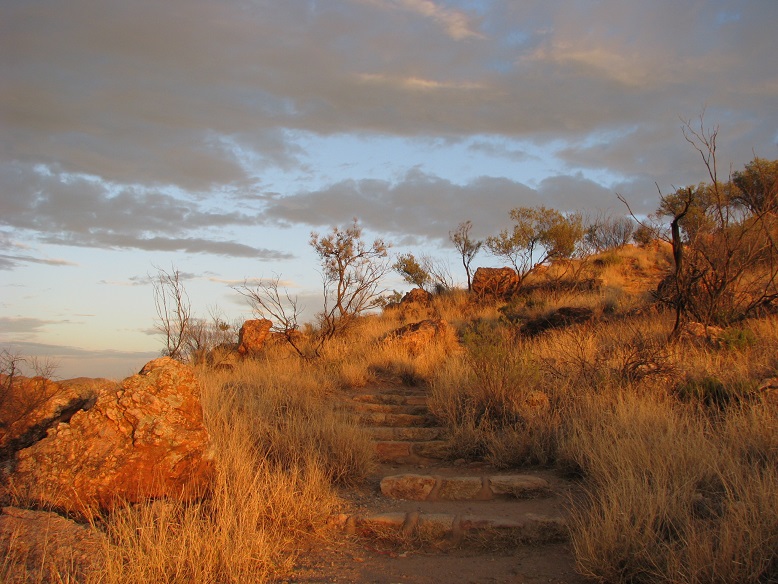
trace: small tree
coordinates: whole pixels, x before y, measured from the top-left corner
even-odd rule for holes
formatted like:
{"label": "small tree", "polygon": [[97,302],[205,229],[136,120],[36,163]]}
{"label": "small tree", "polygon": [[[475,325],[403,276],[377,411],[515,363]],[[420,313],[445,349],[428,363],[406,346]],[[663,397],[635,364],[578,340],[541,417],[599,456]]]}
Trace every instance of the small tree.
{"label": "small tree", "polygon": [[778,212],[778,160],[771,161],[756,157],[746,165],[743,171],[734,172],[732,176],[733,190],[733,200],[745,206],[753,213],[758,215],[767,212]]}
{"label": "small tree", "polygon": [[778,227],[773,200],[776,164],[756,159],[741,173],[735,173],[725,181],[719,181],[716,155],[718,128],[706,129],[701,114],[697,130],[688,120],[683,127],[684,137],[700,155],[711,182],[677,189],[674,193],[660,196],[660,205],[657,215],[671,217],[670,232],[675,268],[666,286],[660,287],[660,299],[674,307],[676,320],[672,335],[676,335],[681,329],[681,324],[691,318],[704,324],[726,326],[778,301]]}
{"label": "small tree", "polygon": [[[298,355],[307,359],[311,357],[301,342],[301,338],[299,334],[299,319],[303,309],[299,304],[297,296],[292,297],[286,287],[281,292],[280,275],[268,280],[261,279],[255,286],[250,286],[248,281],[234,289],[246,298],[255,315],[273,321],[272,331],[281,334]],[[318,344],[314,345],[312,355],[317,357],[324,342],[324,338],[320,338]]]}
{"label": "small tree", "polygon": [[600,253],[612,249],[622,247],[629,243],[632,239],[636,226],[635,222],[629,217],[600,214],[585,228],[584,235],[584,241],[588,249],[594,253]]}
{"label": "small tree", "polygon": [[165,346],[163,354],[179,360],[183,358],[191,321],[191,304],[183,284],[181,272],[173,266],[169,272],[162,268],[157,267],[157,275],[152,279],[153,293],[157,319],[154,327],[165,337]]}
{"label": "small tree", "polygon": [[399,255],[392,268],[402,276],[405,282],[419,288],[426,289],[431,282],[432,278],[429,272],[417,258],[411,253]]}
{"label": "small tree", "polygon": [[380,306],[382,293],[381,282],[391,268],[388,258],[389,245],[379,238],[369,245],[362,239],[362,229],[355,217],[352,225],[345,228],[333,227],[328,235],[320,235],[315,232],[311,233],[310,244],[321,261],[324,298],[324,308],[320,316],[323,338],[329,338],[349,327],[357,316],[368,310]]}
{"label": "small tree", "polygon": [[485,244],[490,253],[508,260],[523,280],[537,266],[551,260],[569,258],[575,251],[583,236],[583,219],[579,213],[565,215],[558,211],[541,206],[532,208],[528,207],[521,207],[511,210],[510,215],[514,223],[512,230],[503,230],[499,235],[487,238]]}
{"label": "small tree", "polygon": [[466,272],[468,291],[472,289],[471,271],[470,267],[473,260],[480,250],[484,242],[479,240],[474,240],[470,238],[470,232],[472,228],[472,222],[468,220],[459,224],[456,230],[449,233],[450,239],[461,256],[463,266]]}

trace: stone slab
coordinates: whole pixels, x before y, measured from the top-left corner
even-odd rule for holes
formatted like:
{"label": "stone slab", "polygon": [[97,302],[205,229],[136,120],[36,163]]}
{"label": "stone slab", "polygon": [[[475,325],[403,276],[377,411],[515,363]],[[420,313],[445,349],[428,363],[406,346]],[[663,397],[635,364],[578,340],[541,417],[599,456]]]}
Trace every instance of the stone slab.
{"label": "stone slab", "polygon": [[437,483],[436,477],[428,475],[406,474],[385,477],[380,484],[380,488],[383,495],[390,498],[396,499],[418,501],[423,501],[427,499]]}

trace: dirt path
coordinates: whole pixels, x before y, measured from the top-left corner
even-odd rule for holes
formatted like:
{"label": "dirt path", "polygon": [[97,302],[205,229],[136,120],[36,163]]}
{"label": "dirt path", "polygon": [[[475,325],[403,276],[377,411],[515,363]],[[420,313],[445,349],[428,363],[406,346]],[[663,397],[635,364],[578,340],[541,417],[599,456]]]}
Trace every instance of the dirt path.
{"label": "dirt path", "polygon": [[306,583],[344,582],[388,583],[401,582],[584,583],[575,572],[573,558],[566,539],[565,500],[571,485],[552,471],[501,472],[484,464],[457,464],[446,461],[446,436],[427,409],[425,393],[423,389],[386,385],[349,393],[344,399],[373,437],[381,465],[363,488],[342,493],[351,505],[347,513],[332,519],[342,534],[337,541],[302,552],[294,573],[279,581]]}

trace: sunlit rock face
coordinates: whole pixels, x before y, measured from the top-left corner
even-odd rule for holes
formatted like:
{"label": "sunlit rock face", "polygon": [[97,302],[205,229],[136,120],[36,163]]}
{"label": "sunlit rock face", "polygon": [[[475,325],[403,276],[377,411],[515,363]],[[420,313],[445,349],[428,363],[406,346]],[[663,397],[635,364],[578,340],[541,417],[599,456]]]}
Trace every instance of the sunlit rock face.
{"label": "sunlit rock face", "polygon": [[246,320],[239,331],[239,337],[238,354],[249,357],[258,354],[264,346],[270,332],[272,325],[272,321],[265,319],[260,319],[256,320]]}
{"label": "sunlit rock face", "polygon": [[487,297],[504,298],[508,298],[518,289],[520,281],[519,277],[515,270],[507,267],[501,268],[489,268],[479,267],[475,272],[472,283],[472,292],[477,295]]}
{"label": "sunlit rock face", "polygon": [[149,498],[166,497],[186,500],[201,496],[207,489],[213,473],[213,460],[208,432],[203,423],[199,385],[192,368],[167,357],[150,361],[138,374],[126,379],[118,386],[100,388],[93,405],[72,415],[69,420],[52,426],[45,437],[32,445],[17,452],[4,471],[7,491],[19,503],[46,507],[86,516],[102,511],[109,511],[116,505],[125,501],[134,502]]}

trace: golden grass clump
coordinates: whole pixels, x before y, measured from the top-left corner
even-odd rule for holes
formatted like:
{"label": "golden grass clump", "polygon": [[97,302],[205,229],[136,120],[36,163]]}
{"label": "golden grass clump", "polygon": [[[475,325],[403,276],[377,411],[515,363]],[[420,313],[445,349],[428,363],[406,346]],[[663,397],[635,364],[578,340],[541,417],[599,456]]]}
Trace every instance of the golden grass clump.
{"label": "golden grass clump", "polygon": [[726,582],[737,583],[774,581],[778,575],[778,444],[775,408],[761,402],[747,404],[730,413],[723,422],[714,420],[664,397],[630,394],[591,396],[579,405],[564,444],[564,455],[574,459],[585,476],[585,495],[572,506],[571,536],[579,572],[599,582]]}
{"label": "golden grass clump", "polygon": [[[570,502],[570,534],[579,572],[596,582],[778,583],[778,403],[757,394],[762,379],[778,374],[778,315],[742,321],[713,340],[683,337],[669,340],[674,315],[655,305],[649,294],[670,264],[666,247],[626,247],[589,259],[586,265],[559,266],[534,274],[511,302],[488,302],[459,291],[435,296],[429,306],[405,307],[362,317],[343,335],[324,344],[317,359],[303,359],[282,343],[269,344],[262,358],[240,363],[231,371],[200,368],[204,417],[214,441],[217,475],[208,497],[195,505],[156,501],[124,508],[106,517],[99,526],[107,536],[99,572],[86,580],[91,583],[261,582],[284,577],[293,567],[296,549],[326,535],[327,518],[341,506],[335,488],[357,484],[373,471],[373,448],[366,432],[357,426],[338,403],[342,393],[379,383],[427,386],[429,407],[448,431],[452,457],[484,460],[500,468],[555,464],[579,481]],[[452,336],[414,351],[386,339],[388,334],[407,323],[444,318],[453,331]],[[538,332],[523,326],[536,319],[546,319],[564,307],[589,310],[591,319]],[[572,272],[588,284],[570,287],[562,282]],[[7,562],[0,565],[0,579],[10,574]]]}
{"label": "golden grass clump", "polygon": [[105,583],[154,582],[262,582],[290,571],[302,541],[325,536],[327,518],[341,505],[332,486],[359,482],[373,467],[373,452],[364,433],[326,398],[332,387],[326,376],[299,360],[246,362],[235,372],[201,371],[205,420],[213,439],[218,472],[208,498],[192,505],[159,500],[127,507],[106,517],[103,528],[109,536],[104,551],[104,569],[90,581]]}

